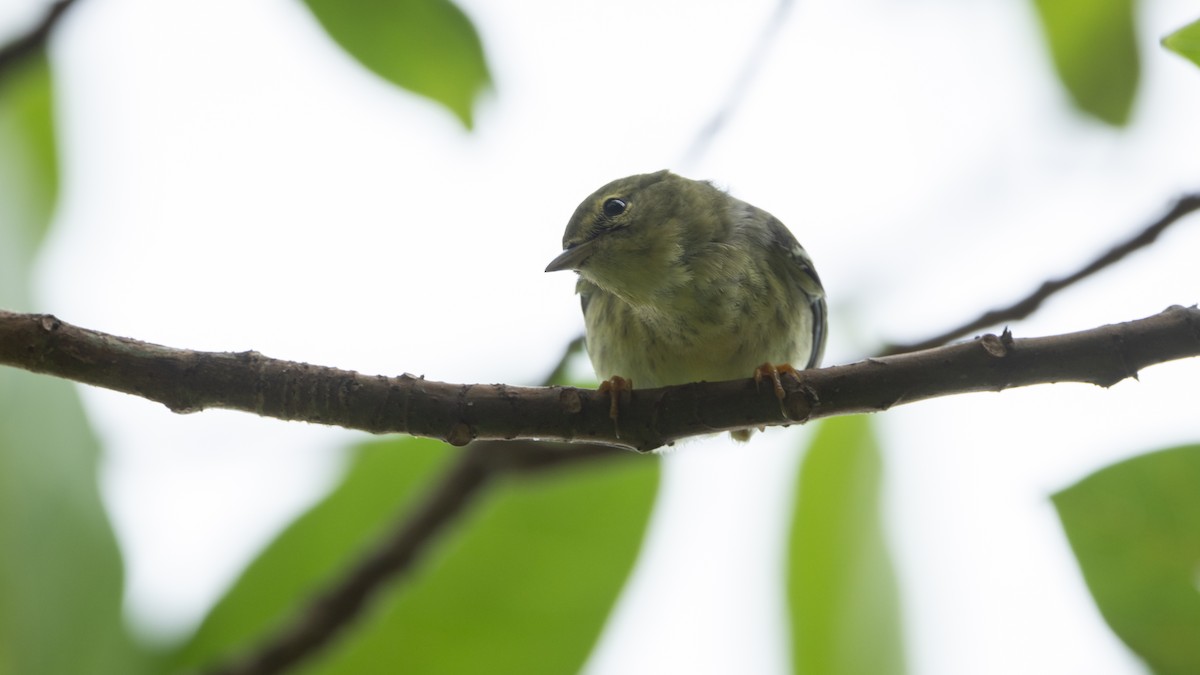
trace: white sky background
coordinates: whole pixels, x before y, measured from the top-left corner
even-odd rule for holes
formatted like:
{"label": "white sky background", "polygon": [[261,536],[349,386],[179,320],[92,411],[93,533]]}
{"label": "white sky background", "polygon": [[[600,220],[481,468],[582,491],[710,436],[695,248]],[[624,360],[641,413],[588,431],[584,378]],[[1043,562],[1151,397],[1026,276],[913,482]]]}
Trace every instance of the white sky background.
{"label": "white sky background", "polygon": [[[1070,270],[1159,215],[1181,191],[1200,189],[1200,70],[1157,47],[1157,38],[1198,16],[1193,2],[1149,0],[1142,4],[1143,81],[1132,128],[1115,132],[1070,111],[1041,47],[1030,4],[1005,0],[800,0],[729,126],[695,167],[678,164],[696,132],[720,102],[775,3],[668,1],[462,3],[481,31],[497,83],[470,135],[436,105],[399,91],[362,69],[326,37],[299,2],[85,0],[69,17],[53,44],[65,162],[63,203],[39,279],[39,306],[73,323],[183,348],[241,350],[376,373],[413,372],[444,381],[533,383],[582,327],[571,275],[542,273],[577,202],[610,178],[667,167],[716,181],[781,218],[813,254],[834,306],[827,364],[859,359],[885,340],[924,337]],[[1084,587],[1047,495],[1136,451],[1200,439],[1194,392],[1200,362],[1158,366],[1110,390],[1066,384],[919,403],[884,414],[887,518],[899,575],[912,673],[1141,673],[1143,669],[1103,624]],[[350,433],[217,411],[182,417],[133,397],[84,388],[84,399],[108,451],[102,483],[129,566],[129,611],[149,633],[171,634],[191,627],[271,533],[331,484]],[[779,581],[784,510],[803,429],[768,433],[746,447],[698,441],[669,456],[662,500],[642,562],[590,667],[591,673],[774,673],[789,668]],[[1194,218],[1118,268],[1051,301],[1035,318],[1011,326],[1018,337],[1071,331],[1198,301],[1200,225]],[[13,34],[41,3],[0,0],[0,34]]]}

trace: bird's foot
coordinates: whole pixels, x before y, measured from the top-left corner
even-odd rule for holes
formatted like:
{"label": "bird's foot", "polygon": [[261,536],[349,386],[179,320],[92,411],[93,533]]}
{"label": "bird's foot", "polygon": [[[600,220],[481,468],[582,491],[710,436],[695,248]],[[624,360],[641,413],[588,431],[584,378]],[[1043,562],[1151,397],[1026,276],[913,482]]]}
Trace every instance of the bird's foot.
{"label": "bird's foot", "polygon": [[618,438],[620,437],[619,425],[619,405],[620,399],[623,393],[631,392],[633,388],[633,380],[618,376],[614,376],[603,381],[600,385],[597,391],[601,394],[608,393],[610,397],[610,410],[609,415],[613,422],[615,431]]}
{"label": "bird's foot", "polygon": [[763,381],[769,378],[773,386],[774,392],[780,403],[781,412],[784,418],[789,418],[784,403],[787,393],[782,385],[781,376],[789,375],[799,381],[799,372],[789,364],[776,365],[766,362],[756,368],[754,372],[755,388],[759,388]]}
{"label": "bird's foot", "polygon": [[782,386],[781,375],[790,375],[798,379],[798,372],[794,367],[789,364],[782,364],[777,366],[768,362],[766,362],[756,368],[754,372],[754,376],[756,387],[760,386],[764,379],[770,378],[777,398],[782,402],[786,397],[786,392]]}

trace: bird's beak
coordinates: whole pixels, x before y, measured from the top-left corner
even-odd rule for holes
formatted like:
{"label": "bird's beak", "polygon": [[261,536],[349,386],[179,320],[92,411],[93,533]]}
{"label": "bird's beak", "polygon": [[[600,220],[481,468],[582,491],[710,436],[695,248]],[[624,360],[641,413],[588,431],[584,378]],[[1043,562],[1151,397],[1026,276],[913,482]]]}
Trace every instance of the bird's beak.
{"label": "bird's beak", "polygon": [[544,271],[549,272],[567,270],[576,270],[593,254],[593,242],[596,240],[590,240],[579,244],[571,245],[551,262]]}

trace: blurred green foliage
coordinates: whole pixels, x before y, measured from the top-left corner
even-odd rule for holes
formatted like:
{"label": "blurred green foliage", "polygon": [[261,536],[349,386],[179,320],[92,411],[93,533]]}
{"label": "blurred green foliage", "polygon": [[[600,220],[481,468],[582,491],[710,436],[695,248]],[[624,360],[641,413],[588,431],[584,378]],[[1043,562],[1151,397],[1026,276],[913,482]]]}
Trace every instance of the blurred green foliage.
{"label": "blurred green foliage", "polygon": [[1052,497],[1088,586],[1104,618],[1116,633],[1159,675],[1193,675],[1200,670],[1200,444],[1145,454],[1103,469]]}
{"label": "blurred green foliage", "polygon": [[905,672],[898,589],[884,534],[880,497],[883,469],[878,445],[869,416],[860,415],[824,420],[801,465],[789,544],[788,590],[795,672],[804,675],[898,675]]}
{"label": "blurred green foliage", "polygon": [[468,129],[473,126],[473,108],[479,96],[490,84],[491,80],[481,41],[473,25],[458,7],[448,0],[398,0],[386,2],[367,0],[304,0],[331,37],[364,66],[394,84],[441,103],[454,113]]}
{"label": "blurred green foliage", "polygon": [[44,57],[40,55],[17,65],[0,80],[0,238],[0,307],[12,310],[28,308],[27,279],[33,257],[51,222],[58,190],[57,151],[53,127],[52,86],[49,67]]}
{"label": "blurred green foliage", "polygon": [[[636,559],[658,485],[658,463],[653,458],[629,456],[505,479],[495,486],[439,539],[404,584],[373,600],[370,611],[328,651],[302,668],[304,673],[480,673],[484,672],[563,673],[578,671],[591,651]],[[334,492],[289,527],[252,564],[205,621],[195,636],[172,660],[167,672],[198,666],[246,650],[299,614],[306,602],[389,530],[436,481],[454,459],[450,447],[423,439],[401,438],[369,442],[355,449],[354,467]]]}
{"label": "blurred green foliage", "polygon": [[1137,90],[1140,70],[1134,12],[1134,0],[1033,0],[1056,72],[1075,106],[1085,113],[1111,125],[1122,126],[1128,122]]}
{"label": "blurred green foliage", "polygon": [[[123,571],[116,543],[100,501],[96,473],[99,449],[71,383],[9,368],[0,368],[0,673],[7,675],[107,674],[140,671],[143,657],[124,632],[121,614]],[[54,139],[51,72],[41,55],[19,64],[0,81],[0,309],[30,308],[29,271],[52,216],[57,188],[57,165]]]}
{"label": "blurred green foliage", "polygon": [[[248,568],[192,635],[157,661],[126,634],[121,614],[123,567],[96,486],[98,448],[71,384],[6,368],[0,378],[0,675],[178,672],[240,654],[292,620],[307,601],[392,527],[454,461],[455,452],[435,442],[402,438],[367,442],[353,449],[354,463],[336,489],[279,535]],[[493,487],[431,547],[412,575],[380,597],[334,647],[303,666],[307,673],[434,672],[573,672],[583,666],[636,560],[657,489],[659,465],[654,458],[631,457],[505,480]],[[824,421],[801,467],[788,549],[787,584],[796,672],[811,674],[904,672],[898,589],[883,534],[880,510],[881,454],[866,416]],[[1117,633],[1159,673],[1200,673],[1200,600],[1196,591],[1200,542],[1200,446],[1190,446],[1146,455],[1100,471],[1054,497],[1072,547],[1102,614]],[[492,82],[479,35],[461,9],[446,0],[384,2],[305,0],[321,25],[352,57],[388,81],[440,103],[470,129],[476,104]],[[53,217],[59,185],[51,72],[42,53],[0,72],[0,308],[30,309],[29,272]],[[1079,110],[1114,126],[1127,124],[1135,99],[1139,76],[1134,0],[1034,0],[1058,78]],[[1163,38],[1163,45],[1200,65],[1200,21]]]}
{"label": "blurred green foliage", "polygon": [[1190,60],[1200,67],[1200,19],[1185,26],[1162,39],[1162,43],[1165,47]]}

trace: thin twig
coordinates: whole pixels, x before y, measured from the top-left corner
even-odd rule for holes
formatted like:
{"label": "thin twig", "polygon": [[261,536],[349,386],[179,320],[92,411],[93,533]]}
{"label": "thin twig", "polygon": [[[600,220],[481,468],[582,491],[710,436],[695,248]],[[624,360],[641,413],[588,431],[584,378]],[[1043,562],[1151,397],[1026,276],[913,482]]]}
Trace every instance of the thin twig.
{"label": "thin twig", "polygon": [[794,0],[780,0],[771,16],[763,27],[759,37],[753,44],[737,76],[734,80],[721,105],[700,129],[681,161],[682,166],[690,166],[702,156],[745,98],[745,92],[762,66],[770,47],[772,46],[792,7]]}
{"label": "thin twig", "polygon": [[42,51],[50,35],[68,9],[78,0],[59,0],[52,4],[40,22],[29,31],[6,45],[0,48],[0,81],[6,75],[9,70],[15,67],[22,61]]}
{"label": "thin twig", "polygon": [[608,458],[631,456],[608,447],[522,442],[514,443],[483,441],[466,448],[452,467],[448,469],[419,506],[403,514],[392,534],[365,555],[327,589],[316,596],[293,624],[271,636],[240,660],[215,668],[210,675],[273,675],[284,672],[324,649],[368,608],[370,600],[403,575],[411,572],[425,551],[480,498],[487,487],[500,475],[513,471],[528,472]]}
{"label": "thin twig", "polygon": [[477,453],[466,451],[433,489],[426,500],[405,519],[404,525],[356,564],[339,582],[316,598],[294,624],[267,640],[243,660],[213,669],[214,675],[265,675],[282,672],[322,648],[357,617],[378,588],[412,566],[420,554],[471,504],[487,482],[488,474],[478,460]]}
{"label": "thin twig", "polygon": [[971,334],[983,329],[1029,316],[1049,297],[1086,278],[1118,262],[1130,254],[1152,243],[1170,226],[1185,216],[1200,209],[1200,192],[1179,198],[1169,211],[1160,218],[1129,239],[1118,244],[1077,271],[1064,277],[1043,282],[1036,290],[1025,297],[1007,306],[991,310],[960,326],[922,341],[908,344],[892,344],[879,354],[884,356],[932,348]]}

